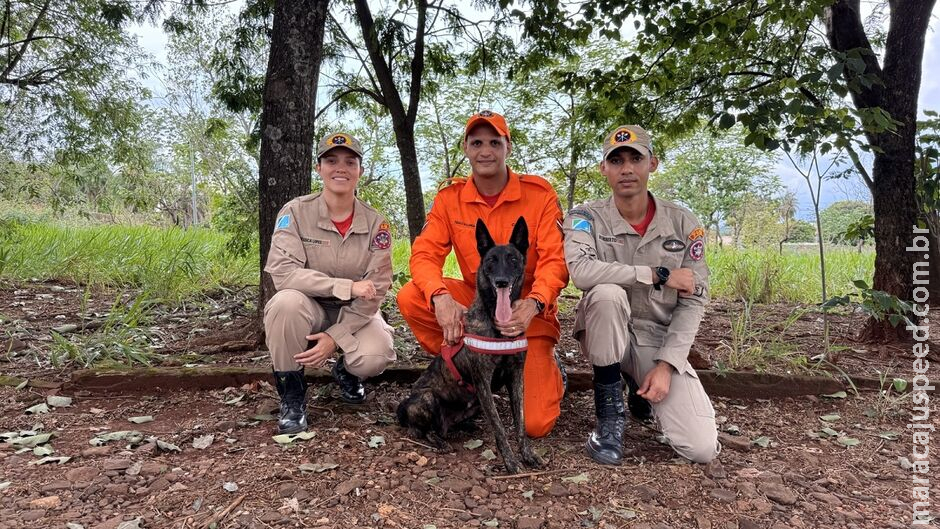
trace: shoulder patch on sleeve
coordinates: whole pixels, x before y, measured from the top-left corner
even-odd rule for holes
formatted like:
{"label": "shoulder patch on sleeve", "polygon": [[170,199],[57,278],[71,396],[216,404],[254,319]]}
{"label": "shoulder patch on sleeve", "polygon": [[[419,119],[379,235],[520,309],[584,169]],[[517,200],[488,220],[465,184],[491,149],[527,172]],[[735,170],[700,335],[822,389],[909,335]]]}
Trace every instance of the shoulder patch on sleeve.
{"label": "shoulder patch on sleeve", "polygon": [[588,233],[592,233],[592,224],[589,220],[583,219],[572,219],[572,229],[576,231],[583,231]]}
{"label": "shoulder patch on sleeve", "polygon": [[689,246],[689,257],[694,261],[701,261],[704,256],[704,242],[702,239],[698,239]]}
{"label": "shoulder patch on sleeve", "polygon": [[689,233],[688,238],[690,241],[694,241],[703,238],[705,233],[703,227],[699,226],[692,230],[693,231]]}
{"label": "shoulder patch on sleeve", "polygon": [[276,222],[276,228],[277,230],[289,228],[290,224],[290,214],[286,214],[279,217]]}
{"label": "shoulder patch on sleeve", "polygon": [[583,217],[590,221],[594,221],[594,217],[592,213],[586,209],[582,208],[575,208],[569,211],[569,215],[575,215]]}
{"label": "shoulder patch on sleeve", "polygon": [[[375,236],[371,242],[370,249],[377,250],[375,249],[382,250],[389,249],[391,245],[391,237],[390,233],[387,228],[383,229],[380,229]],[[383,224],[384,227],[388,225]]]}

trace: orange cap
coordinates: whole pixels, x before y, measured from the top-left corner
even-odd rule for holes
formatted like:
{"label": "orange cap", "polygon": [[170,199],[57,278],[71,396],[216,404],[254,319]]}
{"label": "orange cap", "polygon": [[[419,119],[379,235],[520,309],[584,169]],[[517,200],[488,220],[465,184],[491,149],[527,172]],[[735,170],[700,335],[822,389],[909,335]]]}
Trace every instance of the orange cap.
{"label": "orange cap", "polygon": [[486,123],[493,127],[501,136],[504,136],[511,141],[509,128],[503,116],[490,110],[483,110],[471,116],[467,122],[465,129],[464,139],[474,127],[482,123]]}

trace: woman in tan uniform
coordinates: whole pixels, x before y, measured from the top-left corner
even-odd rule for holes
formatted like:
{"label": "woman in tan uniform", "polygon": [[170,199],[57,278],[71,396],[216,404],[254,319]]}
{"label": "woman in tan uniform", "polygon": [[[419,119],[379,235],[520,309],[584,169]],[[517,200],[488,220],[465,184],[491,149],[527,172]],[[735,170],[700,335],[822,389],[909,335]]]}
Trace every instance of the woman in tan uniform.
{"label": "woman in tan uniform", "polygon": [[362,380],[380,373],[395,359],[391,328],[381,318],[379,307],[392,280],[391,237],[388,224],[382,215],[355,196],[355,189],[363,172],[361,144],[349,134],[329,134],[319,142],[316,169],[323,181],[323,192],[295,198],[285,205],[278,215],[265,269],[271,276],[277,291],[264,308],[266,343],[271,354],[276,385],[281,401],[279,433],[295,433],[307,429],[304,366],[321,367],[329,359],[339,354],[332,371],[345,402],[357,404],[366,398]]}

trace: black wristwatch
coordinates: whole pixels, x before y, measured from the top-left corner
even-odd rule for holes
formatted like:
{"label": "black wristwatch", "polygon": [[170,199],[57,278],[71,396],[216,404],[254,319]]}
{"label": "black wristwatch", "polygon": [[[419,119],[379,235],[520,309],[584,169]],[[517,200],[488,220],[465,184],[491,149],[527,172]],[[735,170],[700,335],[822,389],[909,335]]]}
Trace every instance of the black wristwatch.
{"label": "black wristwatch", "polygon": [[533,297],[529,299],[531,299],[536,302],[537,310],[537,314],[541,314],[544,310],[545,308],[545,304]]}
{"label": "black wristwatch", "polygon": [[656,273],[658,281],[653,284],[654,289],[661,290],[661,286],[667,282],[670,275],[670,269],[660,266],[655,268]]}

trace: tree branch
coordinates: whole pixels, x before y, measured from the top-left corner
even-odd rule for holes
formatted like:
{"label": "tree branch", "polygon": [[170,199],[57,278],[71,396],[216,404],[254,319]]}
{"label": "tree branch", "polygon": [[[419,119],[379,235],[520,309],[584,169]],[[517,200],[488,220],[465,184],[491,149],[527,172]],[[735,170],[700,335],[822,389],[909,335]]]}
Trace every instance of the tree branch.
{"label": "tree branch", "polygon": [[6,33],[7,24],[10,18],[11,4],[11,0],[6,0],[5,5],[4,14],[2,22],[0,22],[0,36],[5,35]]}
{"label": "tree branch", "polygon": [[[870,42],[865,32],[860,13],[859,0],[837,0],[832,6],[826,9],[826,29],[830,44],[833,50],[843,53],[856,49],[862,49],[861,57],[866,67],[863,73],[872,74],[880,80],[884,79],[882,68],[878,63]],[[863,87],[850,91],[853,101],[858,109],[878,107],[883,106],[883,98],[884,88],[881,83],[872,83],[871,87],[867,88]],[[847,67],[842,75],[849,81],[853,75]]]}
{"label": "tree branch", "polygon": [[71,41],[63,37],[52,35],[43,35],[12,42],[4,43],[0,43],[0,49],[1,49],[27,43],[34,41],[49,39],[61,40],[71,45],[75,44]]}
{"label": "tree branch", "polygon": [[851,143],[847,143],[846,149],[855,167],[868,187],[873,196],[876,192],[873,180],[867,170],[861,162],[860,158],[856,150],[852,147]]}
{"label": "tree branch", "polygon": [[[328,15],[330,19],[340,32],[341,35],[346,41],[355,54],[362,65],[373,87],[376,92],[381,92],[379,85],[368,66],[370,63],[359,53],[359,49],[342,27],[341,25],[330,12]],[[384,102],[380,102],[383,106],[387,106]]]}
{"label": "tree branch", "polygon": [[428,4],[427,0],[417,0],[417,9],[418,13],[416,27],[416,32],[415,51],[411,66],[411,84],[409,88],[410,93],[406,119],[407,123],[412,126],[415,122],[417,116],[421,90],[421,85],[424,69],[425,30],[427,9]]}
{"label": "tree branch", "polygon": [[12,57],[9,63],[0,76],[0,79],[6,78],[10,74],[20,61],[25,53],[28,46],[38,28],[40,22],[45,16],[45,14],[48,9],[51,0],[46,0],[36,17],[25,38],[20,48]]}
{"label": "tree branch", "polygon": [[375,28],[375,23],[367,0],[354,0],[357,17],[369,57],[374,70],[377,81],[384,100],[384,105],[389,111],[392,116],[393,124],[397,122],[404,122],[406,115],[402,102],[391,71],[391,65],[385,62]]}
{"label": "tree branch", "polygon": [[324,112],[344,97],[354,93],[361,93],[367,95],[379,104],[379,105],[384,106],[384,101],[380,95],[373,91],[363,87],[351,87],[333,96],[331,100],[322,108],[317,112],[314,118],[315,121],[319,119]]}

